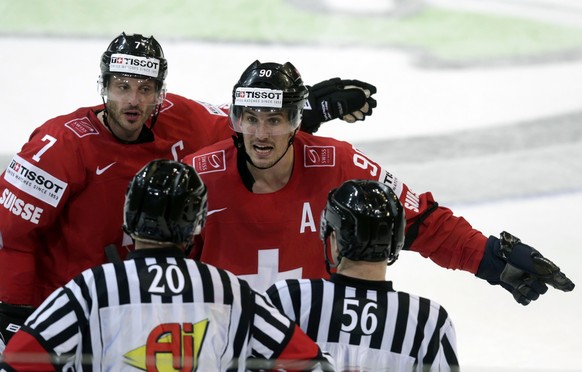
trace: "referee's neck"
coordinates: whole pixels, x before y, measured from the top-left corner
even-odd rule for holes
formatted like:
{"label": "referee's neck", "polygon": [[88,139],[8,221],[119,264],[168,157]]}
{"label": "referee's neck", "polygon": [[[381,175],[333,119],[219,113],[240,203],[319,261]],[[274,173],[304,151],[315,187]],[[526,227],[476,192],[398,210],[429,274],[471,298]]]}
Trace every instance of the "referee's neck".
{"label": "referee's neck", "polygon": [[385,261],[378,262],[356,261],[351,260],[344,257],[340,262],[336,272],[339,274],[355,278],[366,280],[377,281],[386,280],[387,262]]}
{"label": "referee's neck", "polygon": [[150,249],[169,248],[177,248],[179,247],[175,244],[170,242],[155,242],[141,241],[136,239],[135,242],[135,248],[136,250],[141,249]]}

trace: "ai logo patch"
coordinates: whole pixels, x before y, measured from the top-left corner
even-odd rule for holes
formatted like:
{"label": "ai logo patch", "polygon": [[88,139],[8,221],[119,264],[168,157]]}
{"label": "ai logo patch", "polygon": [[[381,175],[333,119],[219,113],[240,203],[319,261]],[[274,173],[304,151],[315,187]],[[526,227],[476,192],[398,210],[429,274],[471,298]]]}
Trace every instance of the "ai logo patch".
{"label": "ai logo patch", "polygon": [[203,320],[194,324],[190,323],[169,323],[161,324],[154,328],[148,336],[146,344],[130,351],[124,354],[124,362],[129,365],[144,371],[194,371],[198,366],[198,361],[202,344],[204,340],[208,327],[208,320]]}

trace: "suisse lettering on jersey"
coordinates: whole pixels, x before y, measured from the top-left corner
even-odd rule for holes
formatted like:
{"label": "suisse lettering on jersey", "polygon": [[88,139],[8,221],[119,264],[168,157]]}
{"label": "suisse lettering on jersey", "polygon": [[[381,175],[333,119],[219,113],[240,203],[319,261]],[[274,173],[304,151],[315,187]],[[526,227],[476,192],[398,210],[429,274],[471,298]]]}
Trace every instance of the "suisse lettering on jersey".
{"label": "suisse lettering on jersey", "polygon": [[304,146],[304,167],[335,167],[335,146]]}
{"label": "suisse lettering on jersey", "polygon": [[68,185],[61,180],[53,176],[17,155],[15,155],[6,169],[4,177],[8,182],[20,190],[54,207],[58,205]]}
{"label": "suisse lettering on jersey", "polygon": [[26,221],[30,221],[31,223],[38,224],[43,211],[43,209],[35,206],[20,199],[8,189],[4,189],[0,197],[0,205],[1,205],[13,214],[21,218]]}
{"label": "suisse lettering on jersey", "polygon": [[225,150],[220,150],[193,157],[193,166],[199,174],[211,173],[214,172],[225,171],[226,169]]}
{"label": "suisse lettering on jersey", "polygon": [[81,138],[90,135],[96,135],[100,133],[98,131],[91,122],[86,116],[82,118],[77,118],[70,121],[64,124],[64,125],[79,137]]}
{"label": "suisse lettering on jersey", "polygon": [[408,191],[406,195],[404,206],[408,209],[418,213],[419,212],[420,200],[418,196],[412,192]]}

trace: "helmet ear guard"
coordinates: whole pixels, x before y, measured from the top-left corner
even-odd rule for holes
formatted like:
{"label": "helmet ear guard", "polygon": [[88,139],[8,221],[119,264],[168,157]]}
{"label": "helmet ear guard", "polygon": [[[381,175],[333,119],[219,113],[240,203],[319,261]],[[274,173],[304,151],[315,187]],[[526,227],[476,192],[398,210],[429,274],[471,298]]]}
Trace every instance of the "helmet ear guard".
{"label": "helmet ear guard", "polygon": [[324,254],[326,267],[326,271],[331,275],[331,268],[336,268],[341,260],[341,254],[331,260],[329,256],[333,253],[328,246],[328,240],[330,236],[334,229],[328,224],[328,216],[326,214],[327,209],[324,209],[321,214],[320,223],[320,238],[323,243]]}

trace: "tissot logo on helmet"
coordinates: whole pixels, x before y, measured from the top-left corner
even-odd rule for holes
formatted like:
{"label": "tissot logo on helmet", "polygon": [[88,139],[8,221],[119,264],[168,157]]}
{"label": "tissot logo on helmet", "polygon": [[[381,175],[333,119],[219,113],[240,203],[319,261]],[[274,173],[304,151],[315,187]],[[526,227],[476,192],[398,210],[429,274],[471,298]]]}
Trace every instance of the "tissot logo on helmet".
{"label": "tissot logo on helmet", "polygon": [[277,90],[258,88],[238,87],[235,92],[235,105],[241,106],[260,107],[266,107],[281,108],[283,103],[283,90]]}
{"label": "tissot logo on helmet", "polygon": [[120,54],[112,54],[110,61],[110,72],[116,72],[136,74],[157,78],[159,73],[160,63],[159,59]]}
{"label": "tissot logo on helmet", "polygon": [[102,55],[100,67],[104,86],[106,86],[110,75],[116,73],[122,73],[130,76],[134,75],[151,77],[159,83],[160,88],[163,84],[169,68],[160,44],[152,36],[147,38],[140,34],[127,35],[123,33],[110,43],[107,49]]}

